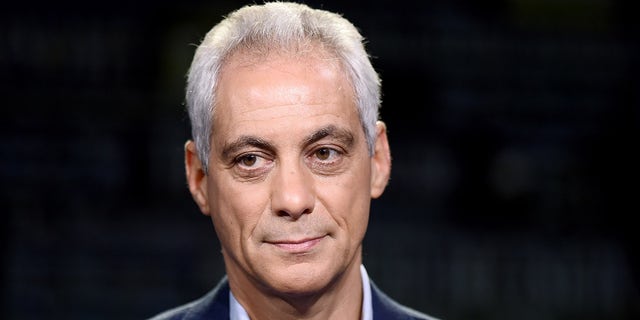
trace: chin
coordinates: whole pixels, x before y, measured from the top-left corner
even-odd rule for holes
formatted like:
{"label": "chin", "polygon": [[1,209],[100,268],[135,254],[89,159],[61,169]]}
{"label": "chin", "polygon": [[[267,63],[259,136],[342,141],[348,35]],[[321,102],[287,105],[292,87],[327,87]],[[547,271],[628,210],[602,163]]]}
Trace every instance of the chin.
{"label": "chin", "polygon": [[316,265],[309,263],[302,263],[293,265],[280,269],[269,277],[268,284],[275,292],[286,295],[294,295],[298,296],[311,295],[324,291],[330,287],[340,273],[338,270],[334,270],[327,265]]}

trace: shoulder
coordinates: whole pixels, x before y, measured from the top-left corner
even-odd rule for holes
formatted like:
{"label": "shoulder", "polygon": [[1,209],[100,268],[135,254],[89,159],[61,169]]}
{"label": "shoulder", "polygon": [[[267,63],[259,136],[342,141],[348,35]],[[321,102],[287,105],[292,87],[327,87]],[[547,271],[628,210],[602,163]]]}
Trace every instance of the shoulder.
{"label": "shoulder", "polygon": [[163,312],[153,317],[147,320],[178,320],[185,319],[185,317],[193,307],[201,301],[193,301],[193,302],[171,309]]}
{"label": "shoulder", "polygon": [[427,315],[423,313],[400,304],[388,296],[383,292],[371,281],[372,294],[373,314],[374,320],[438,320],[438,319]]}
{"label": "shoulder", "polygon": [[229,318],[229,289],[226,277],[224,277],[218,284],[217,286],[201,298],[186,304],[163,312],[149,319],[150,320],[189,320],[208,319]]}

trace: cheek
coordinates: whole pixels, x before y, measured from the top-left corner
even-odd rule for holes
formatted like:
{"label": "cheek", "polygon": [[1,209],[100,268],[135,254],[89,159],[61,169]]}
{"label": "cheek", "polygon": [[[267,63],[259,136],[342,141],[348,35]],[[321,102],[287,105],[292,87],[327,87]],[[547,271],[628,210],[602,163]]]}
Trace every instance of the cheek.
{"label": "cheek", "polygon": [[264,195],[265,191],[255,185],[247,185],[235,183],[224,179],[211,179],[219,181],[217,183],[210,181],[209,196],[212,220],[220,241],[232,241],[223,245],[227,246],[239,243],[251,237],[250,233],[255,227],[264,211],[268,199]]}
{"label": "cheek", "polygon": [[354,170],[348,175],[343,176],[337,181],[330,180],[325,182],[323,187],[317,189],[324,192],[319,197],[326,207],[328,212],[341,228],[347,231],[351,238],[359,239],[363,237],[368,223],[370,203],[371,199],[370,194],[370,173],[364,165],[360,170]]}

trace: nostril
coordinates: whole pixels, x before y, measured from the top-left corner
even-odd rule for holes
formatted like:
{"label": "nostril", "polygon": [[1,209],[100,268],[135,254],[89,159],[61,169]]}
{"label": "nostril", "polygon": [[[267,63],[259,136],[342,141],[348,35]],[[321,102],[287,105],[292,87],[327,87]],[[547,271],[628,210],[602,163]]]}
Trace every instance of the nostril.
{"label": "nostril", "polygon": [[290,214],[285,211],[281,210],[279,211],[275,214],[279,217],[283,217],[290,216]]}
{"label": "nostril", "polygon": [[303,215],[312,213],[312,209],[310,208],[306,208],[302,210],[291,211],[287,210],[280,210],[275,213],[279,217],[288,217],[292,220],[296,220],[303,216]]}

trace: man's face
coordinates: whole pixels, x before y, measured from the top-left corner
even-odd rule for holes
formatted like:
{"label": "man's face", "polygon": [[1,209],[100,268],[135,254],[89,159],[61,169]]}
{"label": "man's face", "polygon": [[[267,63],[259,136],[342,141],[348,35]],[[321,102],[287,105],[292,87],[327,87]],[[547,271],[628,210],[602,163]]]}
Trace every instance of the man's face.
{"label": "man's face", "polygon": [[253,285],[262,290],[287,294],[315,293],[326,287],[350,268],[361,264],[361,245],[367,226],[371,198],[381,194],[387,181],[389,172],[389,155],[384,124],[378,123],[377,154],[370,158],[350,85],[335,60],[312,57],[273,56],[268,59],[256,61],[243,59],[236,54],[226,65],[222,71],[218,89],[212,136],[208,176],[200,175],[193,145],[187,147],[187,168],[191,192],[204,214],[210,215],[222,247],[227,273],[233,285]]}

